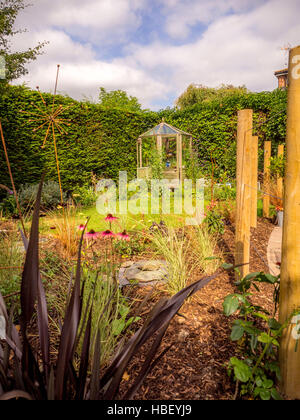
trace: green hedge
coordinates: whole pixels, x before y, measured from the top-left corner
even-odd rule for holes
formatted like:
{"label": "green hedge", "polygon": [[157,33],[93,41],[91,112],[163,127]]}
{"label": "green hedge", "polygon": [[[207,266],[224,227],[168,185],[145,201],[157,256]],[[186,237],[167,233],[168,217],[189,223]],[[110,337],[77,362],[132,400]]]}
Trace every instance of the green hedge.
{"label": "green hedge", "polygon": [[[62,118],[69,120],[68,135],[57,135],[58,151],[62,182],[65,190],[72,190],[75,185],[82,186],[90,183],[92,172],[98,177],[118,178],[118,170],[127,170],[129,175],[133,177],[136,173],[136,140],[140,134],[159,122],[158,113],[133,113],[116,110],[104,110],[98,105],[75,101],[67,97],[57,96],[55,100],[56,106],[61,104],[65,107],[71,106],[62,114]],[[13,174],[17,185],[38,182],[45,168],[47,168],[47,178],[57,180],[56,164],[52,138],[48,138],[45,149],[41,148],[46,130],[45,128],[34,133],[33,129],[38,126],[38,122],[30,121],[33,117],[19,111],[25,110],[31,113],[40,112],[34,107],[45,108],[38,93],[23,87],[11,87],[8,91],[0,100],[0,116],[2,123]],[[0,148],[0,183],[10,185],[9,178],[4,159],[3,149]],[[51,107],[52,99],[51,94],[43,94],[46,101]]]}
{"label": "green hedge", "polygon": [[[117,179],[119,170],[127,170],[130,178],[136,175],[136,140],[140,134],[157,124],[164,117],[166,122],[191,133],[198,139],[195,143],[202,163],[206,169],[209,167],[211,156],[216,159],[218,177],[225,173],[232,178],[235,174],[237,109],[250,108],[254,109],[254,134],[259,135],[260,141],[271,140],[274,150],[278,144],[284,142],[285,135],[286,101],[287,96],[285,91],[275,90],[276,91],[238,95],[208,104],[197,105],[182,111],[169,109],[158,112],[125,112],[117,109],[106,110],[95,104],[76,101],[68,97],[56,96],[56,105],[70,106],[61,117],[69,120],[68,135],[57,135],[58,150],[63,187],[67,191],[79,186],[90,184],[92,172],[98,177],[106,177]],[[31,117],[19,110],[23,110],[33,113],[37,112],[36,105],[43,110],[44,106],[38,93],[22,86],[11,86],[0,99],[0,115],[16,185],[38,182],[43,171],[47,168],[47,178],[57,180],[56,167],[52,139],[49,137],[45,149],[41,148],[45,131],[33,132],[38,122],[29,121]],[[3,151],[0,147],[0,183],[10,185],[9,177],[5,163]],[[45,101],[51,106],[53,96],[49,94],[44,94]],[[258,123],[267,120],[262,126]]]}

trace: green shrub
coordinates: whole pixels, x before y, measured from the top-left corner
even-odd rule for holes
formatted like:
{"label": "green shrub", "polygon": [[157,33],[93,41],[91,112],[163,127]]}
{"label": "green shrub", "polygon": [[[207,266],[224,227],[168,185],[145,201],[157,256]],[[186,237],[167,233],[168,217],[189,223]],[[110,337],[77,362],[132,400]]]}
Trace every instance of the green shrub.
{"label": "green shrub", "polygon": [[17,214],[17,207],[15,198],[13,194],[8,193],[4,198],[0,204],[0,212],[2,212],[4,216],[9,216]]}
{"label": "green shrub", "polygon": [[79,204],[84,207],[88,207],[95,206],[97,198],[97,194],[95,192],[93,187],[88,187],[84,186],[80,187],[78,186],[73,190],[72,197],[73,199],[77,205]]}
{"label": "green shrub", "polygon": [[[47,181],[44,185],[41,202],[42,207],[46,209],[52,209],[56,207],[61,203],[61,198],[59,184],[53,181]],[[30,185],[26,184],[21,186],[18,195],[20,204],[23,209],[32,208],[38,189],[38,184]],[[66,195],[67,194],[63,193],[63,198],[65,202],[66,199]]]}

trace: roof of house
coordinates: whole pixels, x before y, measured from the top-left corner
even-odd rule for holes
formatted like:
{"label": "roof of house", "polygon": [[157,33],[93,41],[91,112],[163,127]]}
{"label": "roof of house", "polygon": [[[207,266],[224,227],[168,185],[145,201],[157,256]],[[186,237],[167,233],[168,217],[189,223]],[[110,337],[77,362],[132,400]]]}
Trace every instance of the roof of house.
{"label": "roof of house", "polygon": [[276,75],[287,75],[288,73],[288,68],[286,68],[284,69],[275,71],[274,74],[274,75],[278,76]]}

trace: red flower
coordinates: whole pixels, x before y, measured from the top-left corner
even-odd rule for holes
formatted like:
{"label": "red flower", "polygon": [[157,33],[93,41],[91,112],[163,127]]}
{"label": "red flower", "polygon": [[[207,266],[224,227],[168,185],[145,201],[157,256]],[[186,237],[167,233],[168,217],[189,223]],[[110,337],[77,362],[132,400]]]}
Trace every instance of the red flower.
{"label": "red flower", "polygon": [[86,238],[93,238],[93,239],[98,237],[99,233],[100,232],[96,232],[93,230],[91,230],[84,235]]}
{"label": "red flower", "polygon": [[80,229],[81,231],[84,230],[85,226],[86,225],[81,224],[77,227],[79,231]]}
{"label": "red flower", "polygon": [[118,219],[118,218],[112,215],[113,214],[108,214],[105,218],[106,221],[111,222],[112,222]]}
{"label": "red flower", "polygon": [[125,229],[122,233],[118,233],[117,235],[119,238],[119,239],[127,241],[130,241],[130,237],[127,233]]}
{"label": "red flower", "polygon": [[107,238],[111,238],[115,236],[115,235],[111,230],[107,230],[103,232],[101,232],[101,237],[105,239]]}

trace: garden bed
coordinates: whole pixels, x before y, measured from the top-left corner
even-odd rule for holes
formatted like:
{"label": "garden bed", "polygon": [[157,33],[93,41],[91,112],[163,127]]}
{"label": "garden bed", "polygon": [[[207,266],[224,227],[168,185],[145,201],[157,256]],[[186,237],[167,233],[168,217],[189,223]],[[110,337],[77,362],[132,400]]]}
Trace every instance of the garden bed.
{"label": "garden bed", "polygon": [[[148,376],[134,399],[141,400],[179,400],[183,399],[192,400],[202,399],[215,400],[222,399],[226,400],[234,398],[235,388],[227,373],[226,364],[237,351],[237,346],[229,338],[232,319],[224,315],[222,304],[225,297],[235,291],[233,274],[225,272],[201,290],[183,306],[180,312],[171,323],[162,342],[162,350],[171,344],[171,348]],[[250,271],[268,271],[265,263],[268,240],[274,225],[265,219],[259,219],[257,229],[252,229],[251,245]],[[219,243],[223,250],[228,250],[225,259],[228,263],[233,261],[234,241],[234,227],[228,224]],[[142,353],[133,360],[122,385],[124,391],[130,382],[138,373],[146,355]],[[262,285],[260,294],[253,299],[258,303],[271,310],[272,306],[272,288],[267,285]],[[143,293],[148,292],[143,288]],[[153,300],[149,306],[153,305]]]}

